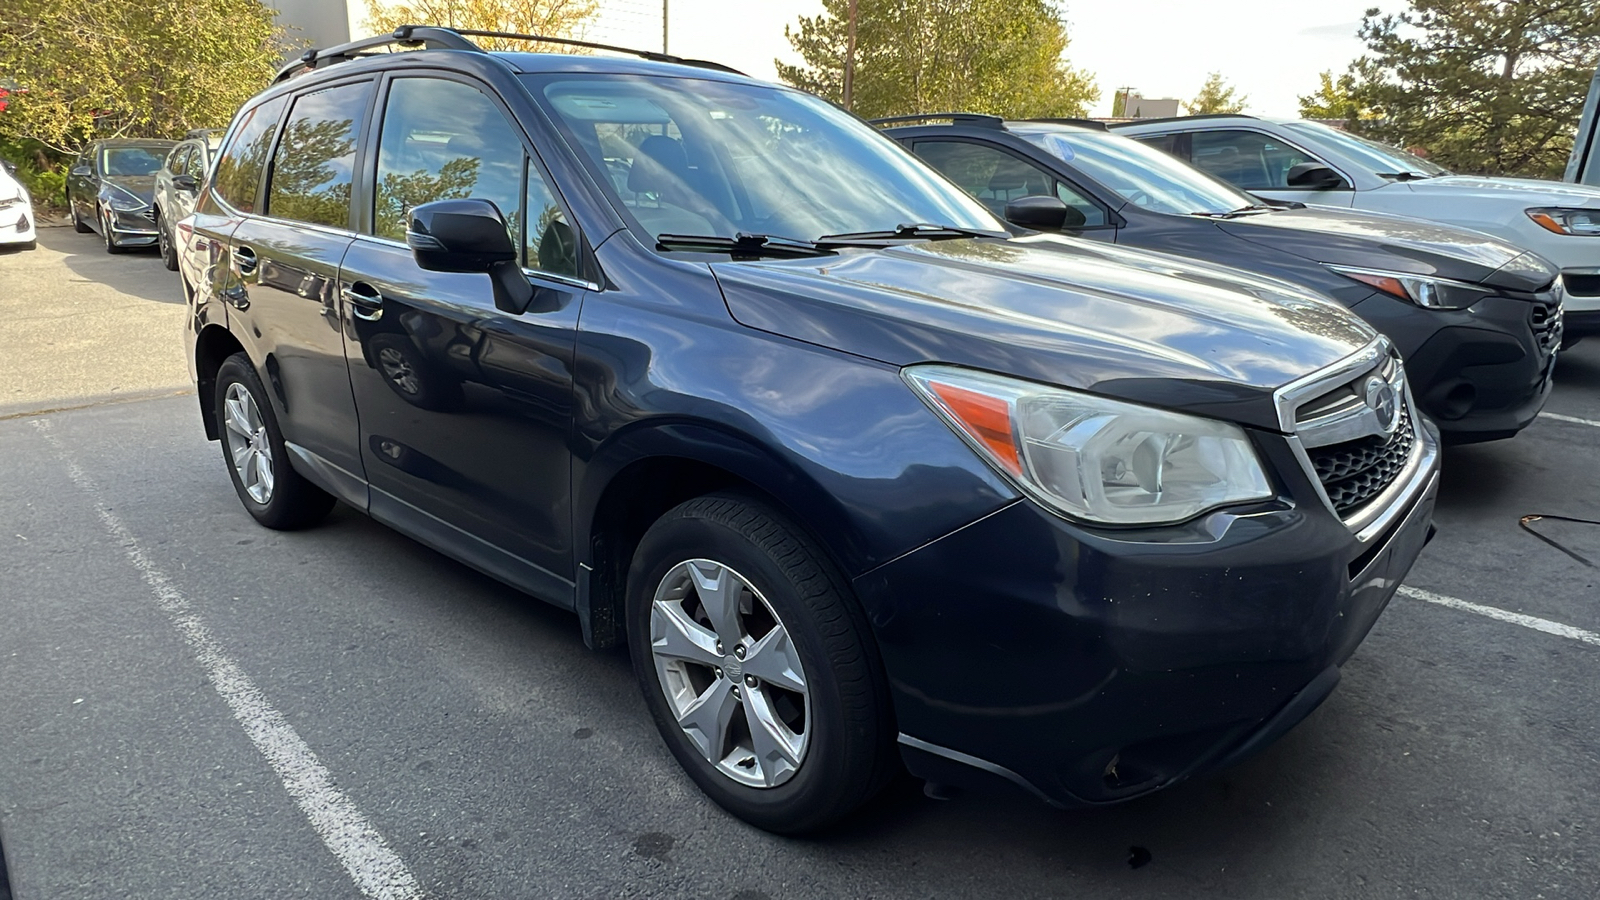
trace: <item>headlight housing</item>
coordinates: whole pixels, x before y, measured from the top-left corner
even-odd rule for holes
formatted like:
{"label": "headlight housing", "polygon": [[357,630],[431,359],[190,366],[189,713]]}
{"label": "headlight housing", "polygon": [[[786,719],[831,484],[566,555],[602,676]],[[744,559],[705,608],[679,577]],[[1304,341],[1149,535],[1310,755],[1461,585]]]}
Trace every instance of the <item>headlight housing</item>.
{"label": "headlight housing", "polygon": [[145,209],[149,204],[136,195],[120,189],[110,191],[107,202],[113,209],[125,212],[136,212]]}
{"label": "headlight housing", "polygon": [[1434,309],[1464,309],[1493,294],[1494,290],[1464,282],[1432,277],[1333,265],[1327,265],[1330,270],[1425,308]]}
{"label": "headlight housing", "polygon": [[1270,499],[1274,493],[1250,442],[1236,425],[954,367],[931,365],[904,369],[905,379],[962,438],[1035,500],[1076,520],[1107,525],[1175,525],[1219,506]]}
{"label": "headlight housing", "polygon": [[1549,231],[1559,234],[1578,236],[1600,236],[1600,208],[1531,208],[1525,212],[1533,221]]}

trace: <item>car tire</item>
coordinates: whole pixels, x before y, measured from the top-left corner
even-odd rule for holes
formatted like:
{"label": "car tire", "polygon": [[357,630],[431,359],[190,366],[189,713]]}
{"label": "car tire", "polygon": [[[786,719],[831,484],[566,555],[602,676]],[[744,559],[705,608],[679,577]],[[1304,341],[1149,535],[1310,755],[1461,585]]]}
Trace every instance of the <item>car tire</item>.
{"label": "car tire", "polygon": [[[785,516],[760,501],[737,494],[718,493],[681,503],[649,527],[632,559],[627,586],[627,625],[633,665],[648,706],[669,749],[701,790],[730,813],[757,827],[779,833],[808,833],[839,820],[873,796],[898,770],[892,711],[874,640],[849,587],[819,547]],[[718,596],[741,598],[714,616]]]}
{"label": "car tire", "polygon": [[290,465],[288,452],[266,391],[245,353],[236,353],[224,361],[216,374],[214,402],[223,457],[240,500],[259,524],[277,530],[296,530],[321,522],[334,505],[335,498],[304,478]]}
{"label": "car tire", "polygon": [[84,234],[93,232],[93,228],[81,219],[75,207],[71,206],[70,200],[68,202],[72,224],[76,233]]}
{"label": "car tire", "polygon": [[158,249],[163,263],[169,271],[178,271],[178,259],[165,216],[164,217],[158,210],[155,223],[158,234]]}
{"label": "car tire", "polygon": [[104,243],[105,251],[109,254],[120,254],[126,252],[126,248],[116,245],[114,235],[110,219],[103,211],[100,216],[101,234]]}

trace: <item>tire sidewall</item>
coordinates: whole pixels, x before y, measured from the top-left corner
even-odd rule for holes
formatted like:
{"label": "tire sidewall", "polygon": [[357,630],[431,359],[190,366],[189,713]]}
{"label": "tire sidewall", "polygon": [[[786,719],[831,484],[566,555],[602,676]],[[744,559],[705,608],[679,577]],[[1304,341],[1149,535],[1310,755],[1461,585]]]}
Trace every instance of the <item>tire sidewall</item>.
{"label": "tire sidewall", "polygon": [[[224,462],[237,495],[248,511],[256,520],[270,527],[282,527],[288,520],[292,475],[286,446],[274,410],[259,378],[243,354],[237,354],[224,361],[217,374],[215,385],[214,404]],[[225,401],[228,390],[233,384],[240,384],[250,393],[261,415],[268,435],[274,475],[274,488],[266,504],[258,503],[246,491],[230,453],[227,430]]]}
{"label": "tire sidewall", "polygon": [[[773,831],[808,830],[810,824],[793,824],[820,805],[831,805],[831,796],[848,777],[849,742],[876,740],[875,734],[851,734],[840,701],[840,686],[834,661],[829,658],[813,615],[783,567],[752,540],[718,520],[673,512],[652,528],[639,545],[628,577],[627,614],[630,652],[648,707],[673,755],[706,794],[739,817]],[[761,592],[788,630],[801,659],[810,697],[807,748],[802,765],[787,782],[772,788],[752,788],[733,781],[706,760],[678,724],[661,687],[650,648],[650,613],[655,591],[668,572],[679,563],[696,558],[711,559],[735,569]]]}

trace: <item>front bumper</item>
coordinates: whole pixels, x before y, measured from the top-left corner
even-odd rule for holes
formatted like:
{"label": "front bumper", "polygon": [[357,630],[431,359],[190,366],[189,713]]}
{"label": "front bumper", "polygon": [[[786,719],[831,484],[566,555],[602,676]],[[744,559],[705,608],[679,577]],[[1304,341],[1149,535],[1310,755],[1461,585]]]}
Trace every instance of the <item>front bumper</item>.
{"label": "front bumper", "polygon": [[914,773],[934,781],[960,783],[998,775],[1057,805],[1082,806],[1126,800],[1240,759],[1284,733],[1321,702],[1428,540],[1438,481],[1438,438],[1424,429],[1424,469],[1388,527],[1364,544],[1321,503],[1286,499],[1312,496],[1307,475],[1280,466],[1287,498],[1246,511],[1216,512],[1183,526],[1138,533],[1088,530],[1024,500],[857,579],[856,587],[876,632],[889,677],[906,761]]}
{"label": "front bumper", "polygon": [[36,239],[36,224],[30,205],[20,204],[0,209],[0,245],[33,243]]}
{"label": "front bumper", "polygon": [[1554,364],[1563,325],[1559,307],[1525,299],[1495,296],[1484,299],[1465,310],[1425,310],[1382,293],[1354,305],[1353,310],[1392,340],[1404,359],[1408,377],[1422,412],[1438,425],[1447,443],[1466,443],[1509,438],[1534,421],[1552,390]]}
{"label": "front bumper", "polygon": [[156,243],[158,238],[154,217],[154,207],[149,207],[141,210],[129,211],[110,209],[110,220],[113,242],[118,246],[144,246]]}

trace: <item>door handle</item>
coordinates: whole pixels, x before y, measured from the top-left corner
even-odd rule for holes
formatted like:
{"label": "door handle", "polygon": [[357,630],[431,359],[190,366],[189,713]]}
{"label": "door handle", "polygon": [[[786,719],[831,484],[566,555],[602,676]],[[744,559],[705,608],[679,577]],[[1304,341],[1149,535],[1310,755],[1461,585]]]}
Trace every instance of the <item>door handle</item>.
{"label": "door handle", "polygon": [[375,322],[381,320],[383,313],[383,296],[377,289],[363,282],[356,282],[341,288],[340,295],[351,307],[352,315],[359,319]]}
{"label": "door handle", "polygon": [[255,252],[247,246],[241,245],[234,248],[233,255],[237,272],[242,277],[248,277],[255,274],[259,265],[259,260]]}

